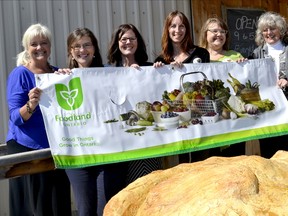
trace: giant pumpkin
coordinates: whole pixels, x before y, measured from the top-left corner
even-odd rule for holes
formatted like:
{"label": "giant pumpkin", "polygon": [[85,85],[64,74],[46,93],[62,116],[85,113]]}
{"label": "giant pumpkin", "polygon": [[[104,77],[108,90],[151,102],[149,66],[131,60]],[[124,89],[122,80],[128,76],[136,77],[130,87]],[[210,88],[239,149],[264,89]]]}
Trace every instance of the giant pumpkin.
{"label": "giant pumpkin", "polygon": [[283,151],[279,151],[270,159],[266,159],[259,156],[240,156],[227,158],[223,157],[212,157],[200,162],[181,164],[169,169],[154,172],[138,179],[117,194],[109,201],[104,210],[104,216],[182,216],[233,215],[248,215],[246,216],[260,215],[275,216],[288,215],[288,152]]}

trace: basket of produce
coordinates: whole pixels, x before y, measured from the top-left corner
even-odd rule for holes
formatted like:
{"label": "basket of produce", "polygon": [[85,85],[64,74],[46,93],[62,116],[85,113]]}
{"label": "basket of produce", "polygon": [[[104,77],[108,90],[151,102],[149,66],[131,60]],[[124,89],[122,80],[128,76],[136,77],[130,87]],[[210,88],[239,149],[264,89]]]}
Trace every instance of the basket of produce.
{"label": "basket of produce", "polygon": [[[221,79],[213,80],[208,80],[206,75],[202,72],[199,71],[195,72],[188,72],[180,76],[180,90],[176,90],[176,89],[169,93],[166,90],[162,96],[164,98],[162,99],[167,101],[171,107],[185,107],[190,110],[192,117],[195,117],[205,115],[206,113],[210,113],[214,112],[217,113],[221,113],[223,105],[223,100],[227,100],[230,94],[230,90],[228,87],[224,87],[224,83]],[[194,74],[200,74],[203,76],[203,80],[199,80],[194,82],[184,82],[184,77],[190,75]]]}
{"label": "basket of produce", "polygon": [[242,83],[237,79],[229,73],[228,74],[231,79],[227,79],[227,81],[231,86],[235,94],[231,95],[227,101],[227,102],[223,103],[224,106],[222,115],[225,119],[228,118],[235,119],[239,117],[250,117],[257,118],[258,114],[263,112],[272,110],[276,107],[272,100],[266,99],[262,100],[260,96],[259,88],[260,84],[257,82],[253,83],[249,80],[244,83]]}
{"label": "basket of produce", "polygon": [[249,79],[245,84],[240,83],[239,80],[238,80],[229,73],[228,74],[231,79],[232,80],[227,79],[228,83],[230,83],[230,84],[235,92],[235,94],[240,96],[243,101],[260,101],[261,99],[260,95],[259,88],[260,85],[256,82],[253,83],[253,85]]}

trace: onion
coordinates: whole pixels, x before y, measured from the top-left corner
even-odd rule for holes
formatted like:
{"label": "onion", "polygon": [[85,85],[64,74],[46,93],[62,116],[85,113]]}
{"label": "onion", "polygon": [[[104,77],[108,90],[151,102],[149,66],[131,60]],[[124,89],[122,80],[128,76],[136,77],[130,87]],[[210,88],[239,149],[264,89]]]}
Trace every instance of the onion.
{"label": "onion", "polygon": [[228,109],[224,108],[222,112],[222,114],[221,114],[224,119],[230,119],[230,111]]}
{"label": "onion", "polygon": [[237,114],[233,112],[230,112],[230,118],[234,120],[235,119],[237,119]]}

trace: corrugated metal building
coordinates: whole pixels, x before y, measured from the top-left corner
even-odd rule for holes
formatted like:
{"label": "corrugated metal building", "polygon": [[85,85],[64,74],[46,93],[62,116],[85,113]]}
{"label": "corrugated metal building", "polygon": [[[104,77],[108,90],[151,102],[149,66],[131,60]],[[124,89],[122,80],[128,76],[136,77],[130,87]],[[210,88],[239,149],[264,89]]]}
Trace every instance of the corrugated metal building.
{"label": "corrugated metal building", "polygon": [[[1,99],[0,108],[0,121],[1,125],[0,130],[0,143],[4,143],[7,130],[8,114],[6,100],[6,80],[9,73],[16,65],[16,56],[22,49],[21,43],[22,35],[29,26],[34,23],[41,23],[49,27],[53,35],[52,52],[50,63],[59,67],[65,67],[66,63],[66,38],[71,31],[78,27],[86,27],[92,30],[98,39],[103,61],[106,62],[106,55],[109,41],[115,28],[124,23],[132,23],[139,29],[147,45],[147,49],[150,61],[154,61],[155,57],[161,48],[161,38],[163,23],[165,18],[169,12],[176,9],[185,13],[190,20],[191,18],[191,0],[0,0],[0,30],[1,34],[0,39],[0,101]],[[8,204],[8,180],[0,181],[0,216],[9,215]]]}

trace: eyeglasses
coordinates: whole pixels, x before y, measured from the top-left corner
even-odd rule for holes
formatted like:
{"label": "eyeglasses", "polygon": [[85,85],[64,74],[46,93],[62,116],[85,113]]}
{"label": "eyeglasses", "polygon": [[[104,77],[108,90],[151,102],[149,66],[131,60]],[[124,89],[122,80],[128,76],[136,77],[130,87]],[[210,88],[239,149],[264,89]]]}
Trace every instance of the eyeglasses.
{"label": "eyeglasses", "polygon": [[263,28],[263,32],[265,32],[265,33],[269,31],[267,30],[274,31],[278,28],[274,27],[269,27],[264,29]]}
{"label": "eyeglasses", "polygon": [[229,32],[227,30],[217,29],[208,29],[208,31],[209,31],[215,35],[217,35],[219,33],[223,35],[227,34]]}
{"label": "eyeglasses", "polygon": [[126,37],[128,38],[124,37],[123,39],[122,37],[119,41],[123,43],[127,43],[128,39],[130,42],[133,42],[138,39],[135,37],[128,37],[130,38]]}
{"label": "eyeglasses", "polygon": [[85,49],[89,49],[94,45],[91,43],[85,43],[81,45],[79,44],[75,44],[77,45],[70,47],[73,49],[75,50],[73,51],[78,51],[82,48]]}

